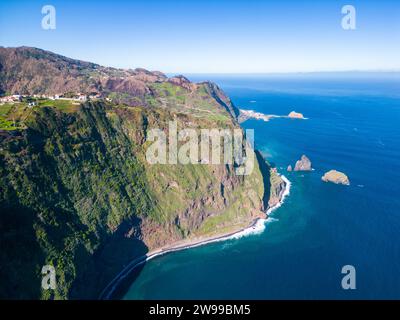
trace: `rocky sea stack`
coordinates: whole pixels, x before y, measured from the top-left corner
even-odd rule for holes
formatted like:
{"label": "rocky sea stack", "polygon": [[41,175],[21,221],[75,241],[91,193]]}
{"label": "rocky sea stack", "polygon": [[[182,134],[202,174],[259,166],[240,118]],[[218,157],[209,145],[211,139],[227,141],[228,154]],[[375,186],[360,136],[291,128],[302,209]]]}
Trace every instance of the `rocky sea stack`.
{"label": "rocky sea stack", "polygon": [[322,179],[325,182],[331,182],[337,184],[350,185],[350,182],[348,178],[344,173],[334,170],[330,170],[329,172],[325,173]]}
{"label": "rocky sea stack", "polygon": [[303,155],[302,155],[301,159],[296,162],[295,166],[294,171],[311,171],[312,169],[312,165],[310,160],[307,156]]}

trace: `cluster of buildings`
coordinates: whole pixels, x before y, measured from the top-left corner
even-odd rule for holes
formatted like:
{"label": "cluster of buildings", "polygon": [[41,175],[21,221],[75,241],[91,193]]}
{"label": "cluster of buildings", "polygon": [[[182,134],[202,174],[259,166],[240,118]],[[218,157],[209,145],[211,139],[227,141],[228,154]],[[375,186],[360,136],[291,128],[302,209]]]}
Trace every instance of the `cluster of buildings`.
{"label": "cluster of buildings", "polygon": [[[36,94],[32,96],[24,95],[17,95],[19,94],[0,97],[0,103],[19,102],[20,102],[24,99],[22,98],[33,99],[31,98],[38,99],[61,100],[67,100],[79,102],[84,102],[88,100],[89,99],[97,99],[101,97],[99,94],[94,94],[88,95],[80,93],[75,93],[77,94],[68,94],[68,97],[62,94],[49,95],[41,94],[40,95]],[[33,102],[29,102],[29,106],[33,106],[37,104],[38,103]]]}
{"label": "cluster of buildings", "polygon": [[88,97],[87,95],[79,93],[75,94],[69,94],[68,96],[62,95],[64,94],[45,95],[44,94],[40,95],[33,95],[33,98],[43,99],[56,100],[64,100],[77,101],[82,102],[87,101]]}
{"label": "cluster of buildings", "polygon": [[9,95],[11,96],[0,97],[0,101],[1,103],[14,102],[18,102],[22,101],[23,96],[21,95]]}
{"label": "cluster of buildings", "polygon": [[83,102],[87,101],[88,97],[87,95],[81,94],[79,93],[73,96],[67,97],[60,95],[45,96],[46,99],[55,100],[60,100],[58,99],[67,100]]}

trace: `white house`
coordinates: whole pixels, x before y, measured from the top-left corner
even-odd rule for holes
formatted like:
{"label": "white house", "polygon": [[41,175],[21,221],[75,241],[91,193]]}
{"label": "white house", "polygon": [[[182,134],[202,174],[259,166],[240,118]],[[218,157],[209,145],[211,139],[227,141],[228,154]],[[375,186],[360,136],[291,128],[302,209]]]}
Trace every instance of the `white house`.
{"label": "white house", "polygon": [[23,98],[19,95],[13,95],[11,96],[7,96],[0,98],[0,101],[3,102],[12,102],[19,101]]}

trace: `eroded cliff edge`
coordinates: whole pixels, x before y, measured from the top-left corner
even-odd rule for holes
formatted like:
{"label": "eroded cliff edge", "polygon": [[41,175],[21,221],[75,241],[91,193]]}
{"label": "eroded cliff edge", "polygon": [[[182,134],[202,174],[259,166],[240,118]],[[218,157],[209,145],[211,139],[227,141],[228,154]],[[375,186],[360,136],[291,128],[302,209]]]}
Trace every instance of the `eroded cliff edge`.
{"label": "eroded cliff edge", "polygon": [[[94,298],[125,264],[150,250],[190,237],[208,236],[236,230],[247,226],[277,200],[282,189],[282,181],[259,156],[251,176],[235,176],[233,165],[149,165],[145,159],[148,129],[155,127],[167,131],[169,121],[176,121],[180,127],[211,128],[239,128],[236,118],[237,110],[226,95],[213,83],[194,84],[183,77],[168,78],[162,74],[141,69],[131,70],[112,69],[70,59],[37,49],[18,48],[0,50],[0,89],[10,94],[43,95],[75,90],[96,95],[96,99],[81,104],[57,105],[45,99],[32,108],[22,102],[11,106],[4,116],[19,122],[18,129],[0,132],[0,206],[1,268],[0,275],[2,286],[0,294],[1,298],[41,298],[45,299]],[[47,264],[55,265],[57,275],[57,290],[41,290],[41,267]]]}

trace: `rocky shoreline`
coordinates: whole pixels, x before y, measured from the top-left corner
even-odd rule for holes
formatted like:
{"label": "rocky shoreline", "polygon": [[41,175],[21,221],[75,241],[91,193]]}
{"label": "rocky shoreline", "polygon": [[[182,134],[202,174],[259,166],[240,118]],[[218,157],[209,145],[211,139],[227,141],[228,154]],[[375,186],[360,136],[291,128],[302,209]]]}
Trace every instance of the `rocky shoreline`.
{"label": "rocky shoreline", "polygon": [[248,227],[210,237],[201,237],[183,240],[148,252],[147,254],[135,259],[124,268],[104,289],[101,293],[99,297],[100,300],[105,300],[114,299],[119,297],[118,288],[125,279],[136,269],[148,261],[159,256],[174,252],[197,247],[212,243],[233,239],[252,234],[257,234],[263,231],[265,227],[265,223],[268,219],[269,215],[283,204],[284,200],[290,193],[291,182],[284,176],[280,175],[283,181],[285,187],[279,195],[279,201],[272,206],[267,208],[266,213],[266,219],[260,218],[256,218],[250,223]]}
{"label": "rocky shoreline", "polygon": [[238,119],[239,123],[245,122],[246,120],[251,119],[262,120],[266,122],[274,118],[280,118],[297,119],[305,120],[309,119],[305,117],[302,113],[297,113],[299,112],[292,111],[287,115],[283,115],[265,114],[251,110],[239,109],[240,113]]}

